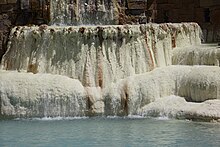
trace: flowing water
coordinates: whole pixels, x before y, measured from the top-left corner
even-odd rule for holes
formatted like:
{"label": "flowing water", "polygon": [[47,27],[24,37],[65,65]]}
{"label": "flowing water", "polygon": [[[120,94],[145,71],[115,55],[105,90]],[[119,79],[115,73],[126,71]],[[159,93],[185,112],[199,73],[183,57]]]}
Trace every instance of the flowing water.
{"label": "flowing water", "polygon": [[0,121],[0,146],[4,147],[5,146],[49,146],[53,147],[60,146],[202,146],[206,147],[211,146],[220,146],[220,125],[216,124],[174,120],[164,119],[130,118],[96,118],[66,119],[64,120],[59,118],[57,119],[44,119],[20,120]]}
{"label": "flowing water", "polygon": [[[156,24],[134,25],[111,25],[89,26],[32,26],[16,27],[12,29],[8,45],[8,49],[2,60],[0,67],[0,92],[1,110],[0,115],[16,117],[47,117],[88,116],[104,114],[109,115],[138,115],[137,110],[148,104],[158,98],[178,94],[180,88],[189,93],[177,96],[187,97],[191,91],[187,91],[185,87],[178,86],[184,74],[188,75],[190,68],[185,68],[182,66],[170,67],[172,56],[173,46],[178,47],[201,44],[200,37],[200,27],[195,23],[184,23],[180,24]],[[200,78],[196,81],[197,89],[201,91],[200,81],[205,81]],[[206,83],[208,90],[210,85],[214,87],[218,87],[217,83]],[[158,67],[165,67],[170,66],[166,69],[151,71]],[[211,98],[216,98],[216,89]],[[203,99],[209,99],[211,96],[207,96]],[[137,75],[139,74],[146,74],[145,76]]]}

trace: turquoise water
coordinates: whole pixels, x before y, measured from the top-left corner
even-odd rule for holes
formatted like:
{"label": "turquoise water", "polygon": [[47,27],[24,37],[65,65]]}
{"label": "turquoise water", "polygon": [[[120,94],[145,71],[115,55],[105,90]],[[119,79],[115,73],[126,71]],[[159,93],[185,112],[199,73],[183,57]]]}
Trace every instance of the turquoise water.
{"label": "turquoise water", "polygon": [[119,146],[126,147],[135,146],[133,147],[142,146],[150,146],[148,147],[157,146],[202,146],[206,147],[213,146],[220,146],[220,124],[185,121],[171,120],[156,119],[118,118],[87,118],[83,119],[57,120],[20,120],[0,121],[0,147],[29,147],[36,146],[49,147],[86,146]]}

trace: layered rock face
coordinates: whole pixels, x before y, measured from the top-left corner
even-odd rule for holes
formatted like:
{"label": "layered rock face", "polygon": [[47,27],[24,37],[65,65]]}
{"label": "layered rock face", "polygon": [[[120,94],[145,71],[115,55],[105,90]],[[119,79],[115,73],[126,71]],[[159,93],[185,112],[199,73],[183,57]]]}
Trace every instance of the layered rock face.
{"label": "layered rock face", "polygon": [[160,98],[156,100],[148,105],[144,106],[139,112],[139,114],[143,116],[162,117],[166,116],[167,117],[172,118],[183,119],[187,119],[196,121],[219,122],[220,110],[220,100],[208,100],[204,102],[200,103],[187,102],[183,97],[176,96],[172,95],[167,97]]}
{"label": "layered rock face", "polygon": [[40,117],[45,116],[50,117],[63,116],[61,117],[76,116],[85,116],[86,112],[87,96],[86,92],[84,88],[78,80],[71,79],[67,77],[63,76],[46,74],[38,74],[36,75],[24,73],[11,72],[7,72],[1,71],[0,76],[1,84],[0,82],[1,104],[1,116],[6,117]]}
{"label": "layered rock face", "polygon": [[[148,108],[148,104],[149,104],[155,101],[159,103],[158,99],[162,99],[169,96],[173,95],[178,96],[184,98],[188,101],[193,102],[203,102],[207,100],[220,99],[219,94],[220,90],[219,89],[220,82],[218,78],[220,70],[219,67],[199,66],[171,66],[167,67],[159,68],[147,73],[130,77],[120,81],[112,85],[110,89],[105,95],[106,107],[105,112],[108,115],[117,115],[126,114],[135,115],[139,114],[140,115],[144,114],[143,111],[138,112],[146,107]],[[159,115],[156,113],[149,113],[149,116]],[[162,114],[162,108],[158,105],[157,109],[160,109]],[[172,107],[166,106],[171,109]],[[181,105],[184,106],[184,103]]]}
{"label": "layered rock face", "polygon": [[75,27],[54,27],[50,26],[30,27],[17,27],[12,30],[7,52],[4,56],[2,62],[2,69],[7,70],[13,70],[37,73],[48,73],[64,75],[79,80],[85,87],[105,87],[110,83],[129,76],[136,74],[144,73],[152,70],[157,67],[161,67],[171,65],[171,58],[173,47],[177,47],[200,44],[200,27],[194,23],[189,24],[159,24],[136,25],[114,26],[101,26],[97,27],[93,26]]}
{"label": "layered rock face", "polygon": [[220,54],[220,47],[215,44],[210,44],[204,45],[204,44],[202,45],[192,46],[176,48],[173,52],[172,61],[173,64],[178,65],[207,65],[214,66],[212,65],[219,66]]}
{"label": "layered rock face", "polygon": [[[218,120],[220,117],[218,106],[220,105],[219,96],[219,89],[220,81],[218,76],[220,72],[219,67],[215,66],[184,66],[185,64],[190,65],[218,65],[218,48],[203,46],[200,41],[200,29],[198,25],[193,23],[186,24],[158,24],[114,26],[101,26],[55,27],[43,25],[39,27],[15,27],[11,33],[7,51],[3,58],[1,66],[2,70],[0,76],[1,114],[1,118],[12,117],[55,117],[59,116],[64,117],[87,116],[102,115],[125,116],[130,115],[153,116],[164,116],[208,121],[213,120]],[[172,64],[181,64],[183,65],[169,66]]]}
{"label": "layered rock face", "polygon": [[[124,116],[131,115],[154,116],[166,116],[180,118],[184,118],[205,120],[220,119],[220,114],[218,113],[219,99],[219,87],[220,83],[218,76],[220,73],[219,67],[215,66],[183,66],[185,64],[194,65],[198,64],[211,65],[213,64],[218,65],[218,48],[214,47],[201,49],[200,34],[200,27],[194,23],[183,24],[159,24],[112,26],[97,26],[59,27],[47,26],[43,25],[38,27],[15,27],[11,33],[7,51],[3,58],[1,66],[2,70],[0,74],[0,96],[1,106],[0,110],[1,117],[54,117],[58,116],[65,117],[84,116],[105,115]],[[183,65],[169,66],[172,64],[183,64]],[[201,60],[195,60],[202,56]]]}
{"label": "layered rock face", "polygon": [[105,25],[109,24],[113,25],[114,24],[118,24],[118,18],[119,10],[118,2],[114,0],[51,0],[50,5],[51,24],[62,25],[80,25],[84,24],[91,25],[96,25],[105,24]]}
{"label": "layered rock face", "polygon": [[[112,115],[117,116],[139,115],[146,117],[151,116],[156,117],[161,116],[165,116],[177,118],[203,120],[207,121],[220,119],[220,102],[219,93],[220,81],[218,77],[220,73],[219,64],[219,48],[215,46],[207,46],[201,45],[201,31],[199,26],[195,23],[167,24],[121,25],[114,24],[125,24],[130,21],[133,24],[130,17],[126,15],[124,9],[119,6],[119,3],[124,4],[124,1],[108,0],[51,0],[49,1],[32,1],[31,6],[28,1],[22,1],[21,8],[25,14],[20,18],[26,20],[29,13],[38,12],[38,7],[42,14],[35,14],[41,18],[36,20],[37,24],[42,24],[47,17],[50,25],[16,27],[12,29],[7,46],[7,51],[4,55],[1,62],[0,79],[0,118],[14,118],[49,117],[104,116]],[[4,47],[1,43],[7,44],[4,38],[5,34],[0,32],[0,46]],[[3,21],[2,25],[9,28],[10,22]],[[208,66],[184,66],[186,65],[210,65]],[[37,6],[36,10],[32,5],[33,2]],[[27,11],[29,7],[35,11]]]}
{"label": "layered rock face", "polygon": [[[220,115],[218,107],[220,103],[219,93],[220,81],[218,78],[220,71],[219,67],[203,66],[171,66],[167,67],[159,68],[150,72],[139,75],[133,76],[120,80],[115,83],[109,84],[109,87],[102,89],[98,87],[83,87],[81,83],[77,80],[58,75],[42,74],[22,73],[3,71],[2,70],[0,75],[1,83],[1,87],[0,91],[1,95],[1,117],[11,116],[12,117],[54,117],[58,116],[65,117],[103,115],[125,116],[130,115],[157,116],[167,116],[179,118],[192,118],[203,120],[219,119]],[[184,98],[185,98],[192,102],[186,102]],[[193,102],[205,102],[203,103],[191,103]]]}
{"label": "layered rock face", "polygon": [[9,16],[5,14],[3,15],[0,14],[0,61],[2,57],[5,52],[6,48],[7,38],[9,36],[10,30],[11,24],[12,26],[10,19],[9,21]]}

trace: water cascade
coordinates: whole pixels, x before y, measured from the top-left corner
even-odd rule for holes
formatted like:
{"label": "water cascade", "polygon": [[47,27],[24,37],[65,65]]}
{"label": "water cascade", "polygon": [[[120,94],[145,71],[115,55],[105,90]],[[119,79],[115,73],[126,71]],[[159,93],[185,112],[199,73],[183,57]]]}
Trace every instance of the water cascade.
{"label": "water cascade", "polygon": [[[115,83],[108,84],[110,86],[103,89],[99,87],[83,87],[81,83],[77,80],[60,75],[42,74],[22,73],[6,71],[1,71],[0,77],[1,81],[1,113],[2,117],[54,117],[58,116],[65,117],[83,116],[106,115],[120,116],[133,115],[161,116],[166,115],[174,117],[180,117],[185,118],[194,117],[192,118],[218,119],[220,115],[218,112],[220,103],[219,96],[219,92],[220,81],[216,80],[220,72],[219,68],[215,66],[169,66],[156,69],[150,72],[129,77],[119,80]],[[171,97],[174,101],[172,102]]]}
{"label": "water cascade", "polygon": [[[197,24],[193,23],[191,24],[163,24],[159,25],[155,24],[140,25],[110,26],[90,26],[68,27],[41,26],[39,27],[16,27],[12,30],[10,42],[8,44],[8,50],[2,61],[2,69],[9,70],[13,70],[37,73],[48,73],[64,75],[81,81],[84,86],[96,86],[104,87],[110,83],[129,76],[136,74],[144,73],[152,70],[157,67],[161,67],[171,65],[171,52],[173,49],[173,43],[177,47],[200,44],[200,28]],[[175,42],[171,40],[175,34]]]}
{"label": "water cascade", "polygon": [[[134,76],[129,77],[111,85],[110,89],[104,94],[106,106],[105,112],[108,115],[119,115],[124,114],[135,115],[139,114],[142,115],[144,110],[153,102],[156,102],[155,107],[148,110],[149,116],[162,116],[158,113],[154,112],[155,110],[160,109],[160,112],[164,112],[167,108],[171,109],[168,104],[162,107],[160,105],[156,105],[162,103],[158,100],[165,99],[163,102],[166,102],[166,97],[173,96],[173,97],[177,96],[182,98],[190,103],[195,102],[199,103],[204,102],[207,100],[220,99],[219,95],[220,89],[219,91],[220,82],[218,78],[220,71],[219,67],[213,66],[169,66],[156,69],[150,72]],[[217,112],[215,111],[207,115],[211,116]],[[185,102],[186,103],[182,103],[181,107],[189,103]],[[220,100],[214,103],[220,104]],[[218,118],[220,113],[217,113]],[[212,108],[212,106],[209,107]]]}
{"label": "water cascade", "polygon": [[[169,117],[210,120],[215,119],[220,119],[219,107],[220,103],[219,92],[220,82],[218,77],[220,70],[218,66],[185,66],[188,65],[219,65],[218,48],[214,47],[209,47],[201,45],[201,30],[197,23],[162,24],[122,25],[112,25],[118,24],[119,8],[116,2],[112,0],[95,0],[97,1],[84,0],[80,1],[76,0],[56,0],[51,2],[50,10],[51,12],[51,26],[44,25],[38,26],[18,26],[13,28],[10,35],[7,50],[1,61],[0,80],[0,118],[15,117],[65,117],[106,115],[121,116],[133,115],[150,116],[169,116]],[[82,25],[80,26],[66,26],[68,25]],[[91,24],[95,26],[87,26]]]}
{"label": "water cascade", "polygon": [[68,77],[56,75],[44,74],[35,74],[37,75],[23,73],[9,72],[0,72],[1,88],[1,115],[8,117],[12,116],[15,117],[26,117],[24,118],[33,117],[43,117],[41,116],[50,117],[58,117],[81,116],[85,116],[86,105],[87,101],[87,96],[86,92],[84,88],[78,80],[70,79]]}
{"label": "water cascade", "polygon": [[173,51],[172,62],[173,64],[178,65],[211,65],[219,66],[220,54],[220,52],[219,47],[214,44],[209,44],[207,45],[203,44],[203,45],[192,46],[177,48]]}
{"label": "water cascade", "polygon": [[98,25],[103,24],[107,25],[118,24],[119,7],[117,1],[115,0],[51,0],[50,14],[51,20],[51,24],[56,25],[80,25],[84,24],[91,25]]}

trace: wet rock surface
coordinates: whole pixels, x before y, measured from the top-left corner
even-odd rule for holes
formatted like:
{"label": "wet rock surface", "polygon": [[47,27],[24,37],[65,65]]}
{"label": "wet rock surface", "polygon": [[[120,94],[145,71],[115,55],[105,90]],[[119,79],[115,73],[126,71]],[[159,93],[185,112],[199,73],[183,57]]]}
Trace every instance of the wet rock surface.
{"label": "wet rock surface", "polygon": [[201,44],[199,35],[200,33],[200,28],[196,23],[183,24],[157,24],[135,25],[122,25],[98,26],[69,26],[65,27],[61,26],[49,26],[45,25],[29,27],[17,27],[13,28],[8,45],[8,50],[2,60],[2,69],[7,70],[13,70],[37,73],[50,73],[63,75],[80,80],[84,86],[99,87],[106,87],[108,84],[135,74],[141,74],[152,70],[157,67],[164,67],[172,64],[171,59],[171,53],[173,49],[172,45],[173,41],[172,37],[175,33],[175,43],[177,47]]}
{"label": "wet rock surface", "polygon": [[[70,0],[59,0],[55,1],[39,0],[2,0],[0,4],[0,58],[2,58],[0,76],[0,118],[9,118],[51,117],[100,116],[106,116],[110,115],[117,116],[137,115],[158,117],[163,116],[180,119],[186,119],[206,121],[219,121],[220,117],[219,102],[219,90],[220,82],[218,77],[220,73],[219,67],[219,47],[201,45],[201,29],[196,23],[127,25],[114,25],[118,24],[137,24],[146,21],[146,9],[143,2],[129,2],[110,0]],[[15,25],[26,25],[30,26],[18,26],[9,31]],[[83,26],[66,26],[68,25],[85,25]],[[195,65],[210,65],[208,66],[193,66]],[[58,26],[49,26],[44,23],[54,25]],[[134,10],[141,7],[139,11]]]}
{"label": "wet rock surface", "polygon": [[[102,89],[99,87],[83,87],[81,83],[77,80],[69,78],[65,76],[45,74],[38,74],[1,71],[0,78],[0,83],[1,87],[0,91],[1,101],[1,117],[55,117],[59,116],[63,117],[86,116],[119,116],[136,115],[157,117],[160,116],[166,116],[172,118],[208,121],[217,121],[220,119],[219,106],[219,93],[220,81],[218,77],[220,70],[218,67],[204,66],[182,66],[181,65],[158,68],[150,72],[129,77],[118,81],[118,82],[109,84],[109,86]],[[217,87],[215,92],[211,87]],[[215,83],[213,83],[212,79],[215,79]],[[193,84],[184,84],[188,82]]]}

